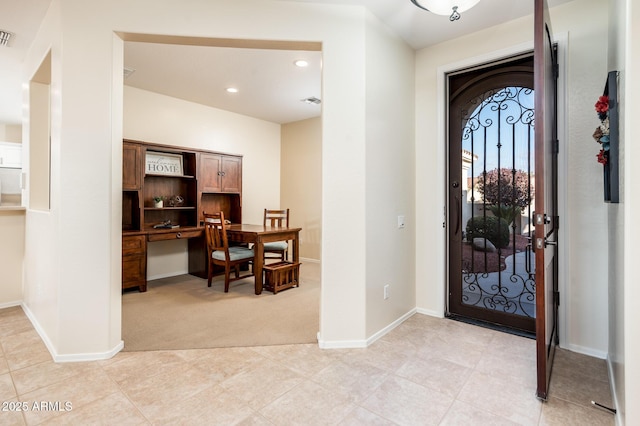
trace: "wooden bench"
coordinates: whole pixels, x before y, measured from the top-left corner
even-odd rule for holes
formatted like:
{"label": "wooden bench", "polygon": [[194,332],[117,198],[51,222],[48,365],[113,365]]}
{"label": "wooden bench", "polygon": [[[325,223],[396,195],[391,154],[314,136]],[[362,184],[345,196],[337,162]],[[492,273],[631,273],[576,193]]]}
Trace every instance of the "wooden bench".
{"label": "wooden bench", "polygon": [[266,264],[263,266],[264,276],[264,289],[271,291],[275,294],[279,291],[293,287],[299,287],[299,273],[300,263],[298,262],[281,261],[276,263]]}

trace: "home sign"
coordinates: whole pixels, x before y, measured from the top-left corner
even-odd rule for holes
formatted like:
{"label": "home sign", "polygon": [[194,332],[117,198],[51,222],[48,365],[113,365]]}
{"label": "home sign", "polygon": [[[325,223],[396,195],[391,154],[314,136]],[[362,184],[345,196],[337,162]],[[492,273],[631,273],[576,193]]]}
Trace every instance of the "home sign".
{"label": "home sign", "polygon": [[146,152],[145,171],[146,174],[163,175],[179,176],[183,175],[182,155],[148,151]]}

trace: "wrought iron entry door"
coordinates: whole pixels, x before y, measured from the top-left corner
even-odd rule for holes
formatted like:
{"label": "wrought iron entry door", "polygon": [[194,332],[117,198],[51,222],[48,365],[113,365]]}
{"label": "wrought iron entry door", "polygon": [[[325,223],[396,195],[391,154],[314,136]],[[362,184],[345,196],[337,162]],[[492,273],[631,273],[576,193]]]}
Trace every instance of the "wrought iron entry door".
{"label": "wrought iron entry door", "polygon": [[531,244],[534,233],[533,215],[535,192],[535,172],[533,64],[532,54],[508,62],[448,76],[449,94],[449,174],[448,178],[449,314],[480,320],[533,333],[535,329],[536,306],[535,259]]}

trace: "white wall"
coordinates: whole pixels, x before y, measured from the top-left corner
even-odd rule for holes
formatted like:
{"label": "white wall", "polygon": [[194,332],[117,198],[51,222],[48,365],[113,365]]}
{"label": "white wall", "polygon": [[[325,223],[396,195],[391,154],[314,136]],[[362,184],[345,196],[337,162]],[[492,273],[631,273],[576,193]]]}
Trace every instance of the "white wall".
{"label": "white wall", "polygon": [[552,21],[555,31],[568,31],[568,47],[566,80],[567,124],[567,155],[566,159],[567,187],[567,216],[560,226],[567,226],[566,238],[568,242],[565,253],[567,270],[564,303],[561,307],[566,313],[564,320],[565,326],[561,325],[561,346],[602,358],[606,358],[608,337],[607,316],[607,298],[608,290],[606,284],[608,263],[606,256],[608,249],[607,226],[607,206],[603,200],[603,185],[602,166],[593,158],[601,148],[592,138],[593,132],[599,124],[594,107],[595,101],[603,92],[607,76],[606,52],[607,46],[607,24],[608,4],[599,1],[587,0],[578,0],[552,10]]}
{"label": "white wall", "polygon": [[[122,64],[123,42],[112,32],[185,35],[208,37],[271,40],[295,40],[321,42],[323,51],[322,191],[323,215],[321,340],[338,344],[363,341],[366,337],[365,314],[365,165],[367,122],[365,98],[366,44],[365,18],[370,15],[360,6],[297,4],[275,1],[255,1],[231,2],[220,0],[171,2],[166,0],[114,1],[53,0],[50,11],[26,59],[25,81],[29,79],[51,47],[52,207],[47,214],[27,212],[25,306],[52,353],[59,360],[107,357],[121,348],[120,323],[121,214]],[[399,128],[405,134],[406,121],[392,119],[380,125],[382,129]],[[41,264],[38,255],[44,248],[55,254]],[[370,27],[369,35],[382,31]],[[384,56],[375,60],[384,64]]]}
{"label": "white wall", "polygon": [[[602,169],[595,159],[598,148],[591,135],[598,124],[593,105],[603,90],[606,76],[607,19],[607,4],[596,0],[579,0],[551,9],[551,18],[554,34],[567,38],[566,69],[562,71],[565,82],[566,119],[564,125],[566,136],[564,154],[560,159],[566,171],[566,217],[560,217],[566,239],[560,242],[566,274],[561,283],[561,309],[560,337],[562,346],[604,358],[607,350],[607,249],[606,208],[602,200]],[[445,187],[445,150],[443,82],[444,69],[453,70],[457,64],[470,65],[475,60],[480,61],[533,47],[533,16],[528,16],[471,35],[418,51],[416,61],[416,144],[416,163],[417,271],[417,305],[420,310],[442,316],[445,308],[445,232],[442,228]]]}
{"label": "white wall", "polygon": [[624,335],[624,317],[625,313],[624,298],[624,253],[625,168],[625,117],[624,112],[627,99],[625,95],[626,80],[625,63],[626,33],[625,0],[610,1],[610,9],[608,47],[608,71],[616,70],[620,71],[618,93],[622,95],[619,103],[620,121],[620,203],[607,205],[608,214],[609,250],[608,260],[609,264],[608,285],[609,290],[608,299],[608,323],[609,327],[608,360],[611,384],[619,420],[619,424],[625,424],[625,393],[624,386],[625,380]]}
{"label": "white wall", "polygon": [[[62,320],[59,313],[60,306],[59,297],[62,246],[58,247],[61,231],[52,212],[33,211],[29,205],[30,182],[29,181],[22,199],[26,201],[24,270],[23,297],[23,306],[49,349],[54,354],[58,352],[59,336]],[[51,71],[57,78],[52,84],[51,110],[49,115],[55,123],[51,129],[51,154],[57,165],[59,161],[59,148],[61,119],[60,106],[61,102],[60,91],[60,47],[61,43],[60,28],[60,3],[54,0],[25,61],[24,83],[28,83],[33,77],[50,50],[55,47],[55,53],[52,57]],[[29,154],[32,147],[31,141],[30,112],[26,107],[23,111],[23,151]],[[59,165],[52,172],[52,188],[58,195],[60,186]],[[23,170],[28,176],[32,166],[28,158],[23,155]],[[30,93],[23,93],[24,105],[30,105]],[[57,212],[59,208],[59,196],[56,195],[53,212]],[[89,338],[89,343],[93,348],[95,343]]]}
{"label": "white wall", "polygon": [[633,166],[639,150],[636,142],[640,136],[640,131],[634,119],[640,111],[640,101],[636,95],[640,90],[636,77],[640,71],[640,6],[631,0],[616,0],[610,2],[610,20],[608,70],[619,70],[619,85],[621,193],[620,204],[608,206],[609,254],[609,360],[610,375],[617,410],[616,423],[620,425],[631,425],[640,424],[640,406],[635,402],[640,401],[640,333],[640,294],[638,283],[636,262],[640,254],[637,243],[640,237],[640,227],[637,222],[640,194],[639,186],[630,184],[635,178]]}
{"label": "white wall", "polygon": [[[124,138],[197,149],[203,149],[243,155],[243,195],[242,206],[243,220],[247,223],[262,223],[263,209],[267,206],[280,204],[280,177],[278,173],[274,174],[272,170],[280,170],[280,125],[273,123],[130,87],[124,86],[124,115],[123,128]],[[149,243],[147,278],[152,279],[188,273],[187,240]],[[264,184],[265,176],[270,176],[274,183],[269,185]]]}
{"label": "white wall", "polygon": [[[624,288],[622,294],[618,294],[617,299],[624,305],[622,317],[617,333],[622,333],[622,339],[617,335],[616,347],[623,350],[623,354],[616,352],[617,359],[624,367],[624,382],[615,386],[617,391],[624,386],[623,423],[629,425],[640,424],[640,407],[637,403],[640,399],[640,344],[640,293],[636,266],[640,253],[637,243],[640,239],[640,226],[637,220],[640,203],[640,186],[629,184],[634,181],[635,175],[632,165],[640,154],[637,142],[640,137],[640,132],[635,118],[640,114],[640,100],[637,96],[640,90],[637,77],[640,72],[640,8],[635,0],[620,1],[618,20],[622,29],[617,37],[625,39],[624,53],[620,52],[620,62],[624,87],[622,112],[623,116],[622,126],[624,151],[621,157],[625,159],[624,176],[624,192],[623,196],[624,206],[624,235],[623,239],[624,257],[623,264]],[[624,19],[625,25],[620,24]]]}
{"label": "white wall", "polygon": [[[415,225],[414,208],[415,174],[413,157],[414,153],[414,51],[398,38],[390,34],[374,19],[369,19],[367,27],[366,107],[367,133],[365,154],[366,160],[366,282],[367,336],[371,336],[413,311],[415,307]],[[398,216],[404,216],[405,228],[398,229]],[[384,289],[387,284],[389,289],[389,298],[384,300]]]}

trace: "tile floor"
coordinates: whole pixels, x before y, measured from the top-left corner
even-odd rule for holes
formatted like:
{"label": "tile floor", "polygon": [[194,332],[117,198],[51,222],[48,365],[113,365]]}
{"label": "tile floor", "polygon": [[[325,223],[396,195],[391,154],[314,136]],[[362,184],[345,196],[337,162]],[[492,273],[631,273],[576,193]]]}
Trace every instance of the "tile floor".
{"label": "tile floor", "polygon": [[[111,424],[118,425],[178,424],[193,425],[504,425],[614,425],[613,415],[590,406],[591,399],[612,406],[605,362],[566,351],[557,353],[549,401],[543,403],[535,399],[535,372],[534,341],[463,323],[416,314],[367,349],[321,350],[315,345],[293,345],[199,350],[124,352],[109,360],[83,363],[53,363],[43,343],[20,308],[0,309],[0,425],[66,424],[71,425]],[[29,411],[14,411],[24,405]]]}

